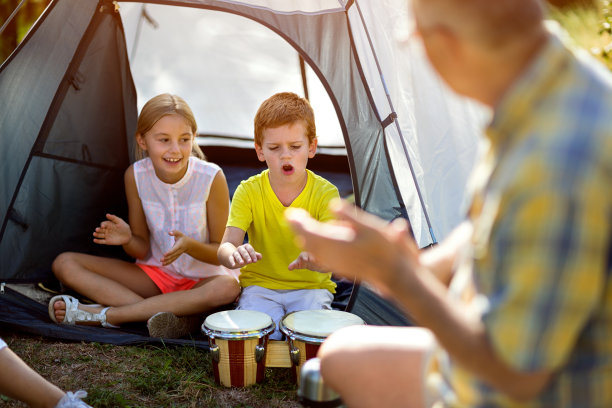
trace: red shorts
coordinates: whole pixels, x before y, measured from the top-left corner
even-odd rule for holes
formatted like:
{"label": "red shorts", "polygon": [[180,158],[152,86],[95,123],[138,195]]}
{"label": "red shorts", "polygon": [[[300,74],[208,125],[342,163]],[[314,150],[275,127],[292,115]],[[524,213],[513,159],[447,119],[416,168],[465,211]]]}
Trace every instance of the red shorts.
{"label": "red shorts", "polygon": [[149,265],[139,264],[135,264],[141,268],[164,294],[179,291],[191,289],[203,279],[176,278],[166,273],[158,267]]}

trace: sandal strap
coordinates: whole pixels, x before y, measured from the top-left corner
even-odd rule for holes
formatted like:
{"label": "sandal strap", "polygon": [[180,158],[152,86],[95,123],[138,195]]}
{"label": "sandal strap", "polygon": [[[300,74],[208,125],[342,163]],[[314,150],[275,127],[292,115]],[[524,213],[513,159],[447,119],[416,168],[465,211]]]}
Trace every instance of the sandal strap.
{"label": "sandal strap", "polygon": [[55,408],[92,408],[91,406],[85,403],[85,402],[81,400],[87,396],[87,392],[83,390],[80,390],[73,393],[69,391],[59,400]]}
{"label": "sandal strap", "polygon": [[99,314],[100,315],[102,320],[100,320],[102,327],[109,328],[119,328],[119,326],[111,324],[107,322],[107,318],[106,314],[109,308],[111,307],[104,307]]}
{"label": "sandal strap", "polygon": [[[73,297],[66,295],[60,295],[55,297],[51,301],[52,303],[58,300],[63,300],[66,306],[66,312],[63,324],[74,325],[77,323],[88,322],[99,322],[102,327],[109,328],[118,328],[118,327],[107,322],[106,313],[110,307],[105,307],[98,313],[94,313],[87,310],[79,309],[79,300]],[[92,306],[101,306],[99,305],[89,305]]]}

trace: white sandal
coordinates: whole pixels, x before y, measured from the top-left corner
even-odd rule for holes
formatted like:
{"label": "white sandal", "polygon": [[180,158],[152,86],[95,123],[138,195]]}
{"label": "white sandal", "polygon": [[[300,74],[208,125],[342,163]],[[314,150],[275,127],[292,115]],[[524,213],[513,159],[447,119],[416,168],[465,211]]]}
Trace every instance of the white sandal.
{"label": "white sandal", "polygon": [[[59,324],[74,325],[78,323],[99,322],[103,328],[117,328],[120,326],[113,325],[107,322],[106,317],[107,310],[111,307],[105,307],[98,313],[89,312],[89,311],[78,308],[79,304],[78,299],[68,295],[58,295],[51,298],[48,307],[49,315],[52,321]],[[64,301],[66,307],[64,321],[58,322],[55,316],[55,311],[54,304],[60,300]],[[95,307],[102,306],[101,305],[94,305],[86,305]]]}
{"label": "white sandal", "polygon": [[66,392],[66,393],[59,401],[54,408],[92,408],[91,406],[85,403],[85,402],[81,400],[87,396],[87,392],[83,390],[79,390],[74,393],[70,392]]}

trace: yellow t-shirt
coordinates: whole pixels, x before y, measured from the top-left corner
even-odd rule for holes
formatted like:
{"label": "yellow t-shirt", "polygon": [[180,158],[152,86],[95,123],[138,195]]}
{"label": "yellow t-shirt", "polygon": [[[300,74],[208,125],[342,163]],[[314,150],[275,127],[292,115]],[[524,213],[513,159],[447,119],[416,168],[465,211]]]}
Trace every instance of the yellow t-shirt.
{"label": "yellow t-shirt", "polygon": [[[243,287],[256,285],[271,289],[327,289],[334,294],[336,285],[331,279],[331,273],[322,273],[306,269],[288,270],[288,265],[296,259],[302,250],[295,244],[295,236],[284,218],[285,207],[276,196],[269,182],[268,169],[240,183],[234,194],[227,226],[239,228],[247,232],[249,241],[255,250],[262,254],[262,259],[255,263],[246,265],[241,269],[240,282]],[[328,206],[330,200],[339,196],[337,188],[327,180],[307,170],[308,179],[305,188],[289,207],[302,208],[308,211],[312,217],[322,222],[326,222],[333,218]]]}

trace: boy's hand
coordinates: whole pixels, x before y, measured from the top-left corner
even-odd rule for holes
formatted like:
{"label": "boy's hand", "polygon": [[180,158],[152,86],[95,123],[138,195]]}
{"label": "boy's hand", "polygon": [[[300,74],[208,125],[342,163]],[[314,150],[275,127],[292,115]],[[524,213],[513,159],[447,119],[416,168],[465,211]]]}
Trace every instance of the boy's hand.
{"label": "boy's hand", "polygon": [[289,264],[288,268],[289,270],[302,269],[307,269],[320,272],[325,272],[321,266],[317,264],[315,259],[313,255],[307,252],[301,252],[295,260]]}
{"label": "boy's hand", "polygon": [[262,259],[261,253],[256,252],[252,246],[249,243],[238,246],[232,254],[229,259],[230,264],[232,269],[241,267],[251,263],[254,263]]}
{"label": "boy's hand", "polygon": [[160,261],[164,266],[168,265],[175,261],[179,256],[189,250],[189,242],[191,238],[186,236],[181,232],[177,230],[173,230],[168,234],[175,237],[175,242],[173,246],[169,251],[165,253]]}
{"label": "boy's hand", "polygon": [[132,234],[130,226],[121,218],[111,214],[106,214],[107,221],[101,222],[100,226],[96,228],[93,234],[95,243],[107,245],[125,245],[131,240]]}

